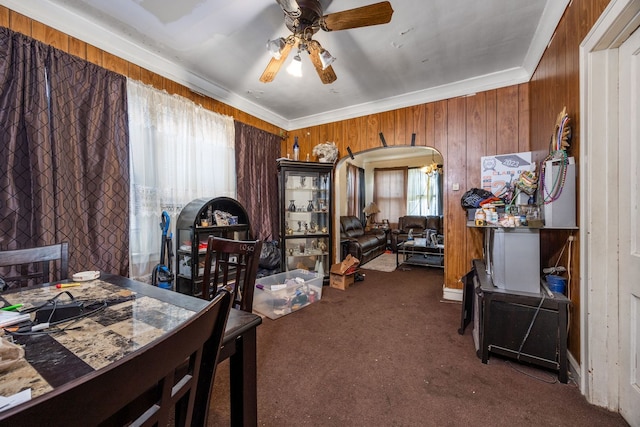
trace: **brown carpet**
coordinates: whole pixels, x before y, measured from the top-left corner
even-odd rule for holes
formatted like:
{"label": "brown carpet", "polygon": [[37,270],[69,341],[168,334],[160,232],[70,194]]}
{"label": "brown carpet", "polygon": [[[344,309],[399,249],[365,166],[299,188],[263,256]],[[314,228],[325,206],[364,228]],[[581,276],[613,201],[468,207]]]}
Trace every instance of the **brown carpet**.
{"label": "brown carpet", "polygon": [[[324,287],[321,301],[277,320],[266,319],[258,329],[258,426],[438,426],[479,425],[502,426],[627,426],[619,415],[588,404],[574,384],[560,384],[553,372],[525,366],[493,355],[486,365],[477,358],[469,326],[464,336],[458,335],[461,304],[441,301],[443,270],[416,267],[409,270],[390,273],[367,271],[365,279],[345,291]],[[220,426],[229,424],[228,361],[219,366],[215,381],[209,425]]]}

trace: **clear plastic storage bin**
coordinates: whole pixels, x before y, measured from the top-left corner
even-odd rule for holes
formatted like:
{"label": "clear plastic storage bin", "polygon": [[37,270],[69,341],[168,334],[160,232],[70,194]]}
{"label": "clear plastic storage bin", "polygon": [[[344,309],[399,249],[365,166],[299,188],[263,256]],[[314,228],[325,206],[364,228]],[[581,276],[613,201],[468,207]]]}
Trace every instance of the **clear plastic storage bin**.
{"label": "clear plastic storage bin", "polygon": [[298,269],[260,278],[256,280],[253,304],[253,310],[262,314],[272,319],[276,319],[305,307],[310,304],[320,300],[322,295],[323,277],[311,272],[302,269]]}

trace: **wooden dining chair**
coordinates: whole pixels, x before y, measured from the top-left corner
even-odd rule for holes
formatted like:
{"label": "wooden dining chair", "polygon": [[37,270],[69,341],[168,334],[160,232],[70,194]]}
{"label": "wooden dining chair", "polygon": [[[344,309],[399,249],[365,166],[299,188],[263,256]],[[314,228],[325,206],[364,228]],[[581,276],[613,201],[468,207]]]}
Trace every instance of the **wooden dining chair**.
{"label": "wooden dining chair", "polygon": [[167,426],[172,419],[175,426],[204,426],[206,423],[212,385],[231,301],[231,293],[222,290],[205,308],[175,330],[104,368],[92,372],[0,414],[0,425],[15,426],[42,426],[49,425],[72,426]]}
{"label": "wooden dining chair", "polygon": [[232,306],[246,312],[252,312],[254,288],[262,245],[262,241],[241,241],[209,236],[207,245],[201,295],[202,299],[210,299],[219,288],[227,288],[233,295]]}
{"label": "wooden dining chair", "polygon": [[37,284],[46,283],[56,280],[63,280],[68,278],[68,265],[69,255],[68,242],[53,245],[14,250],[0,251],[0,274],[8,287],[20,287]]}

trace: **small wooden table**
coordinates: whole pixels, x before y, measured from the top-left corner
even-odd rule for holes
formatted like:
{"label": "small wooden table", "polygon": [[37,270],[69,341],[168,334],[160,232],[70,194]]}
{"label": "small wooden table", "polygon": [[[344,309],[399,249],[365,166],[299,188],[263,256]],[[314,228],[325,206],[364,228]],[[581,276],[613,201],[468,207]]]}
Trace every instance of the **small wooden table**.
{"label": "small wooden table", "polygon": [[[58,289],[54,286],[43,286],[18,289],[2,294],[0,298],[7,304],[24,304],[23,309],[40,304],[67,290],[77,300],[106,301],[106,308],[77,322],[62,332],[51,334],[15,336],[16,342],[24,346],[26,360],[14,369],[0,373],[0,395],[8,396],[30,387],[34,398],[72,380],[114,362],[174,329],[207,305],[208,301],[163,289],[115,275],[102,273],[99,279],[83,283],[76,287]],[[231,403],[231,425],[255,426],[257,422],[256,328],[262,321],[262,317],[231,308],[227,323],[219,362],[230,357]],[[68,295],[62,295],[57,299],[61,303],[69,300]]]}

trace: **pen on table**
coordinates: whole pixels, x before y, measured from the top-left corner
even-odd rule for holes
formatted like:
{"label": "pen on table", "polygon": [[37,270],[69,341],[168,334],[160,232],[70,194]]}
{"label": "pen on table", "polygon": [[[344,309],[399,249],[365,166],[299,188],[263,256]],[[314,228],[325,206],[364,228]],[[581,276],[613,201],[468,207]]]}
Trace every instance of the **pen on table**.
{"label": "pen on table", "polygon": [[9,311],[15,311],[24,305],[22,304],[14,304],[16,305],[12,305],[5,307],[1,308],[0,310]]}
{"label": "pen on table", "polygon": [[64,288],[80,286],[82,285],[79,283],[60,283],[62,284],[57,284],[56,287],[57,288],[59,289]]}

